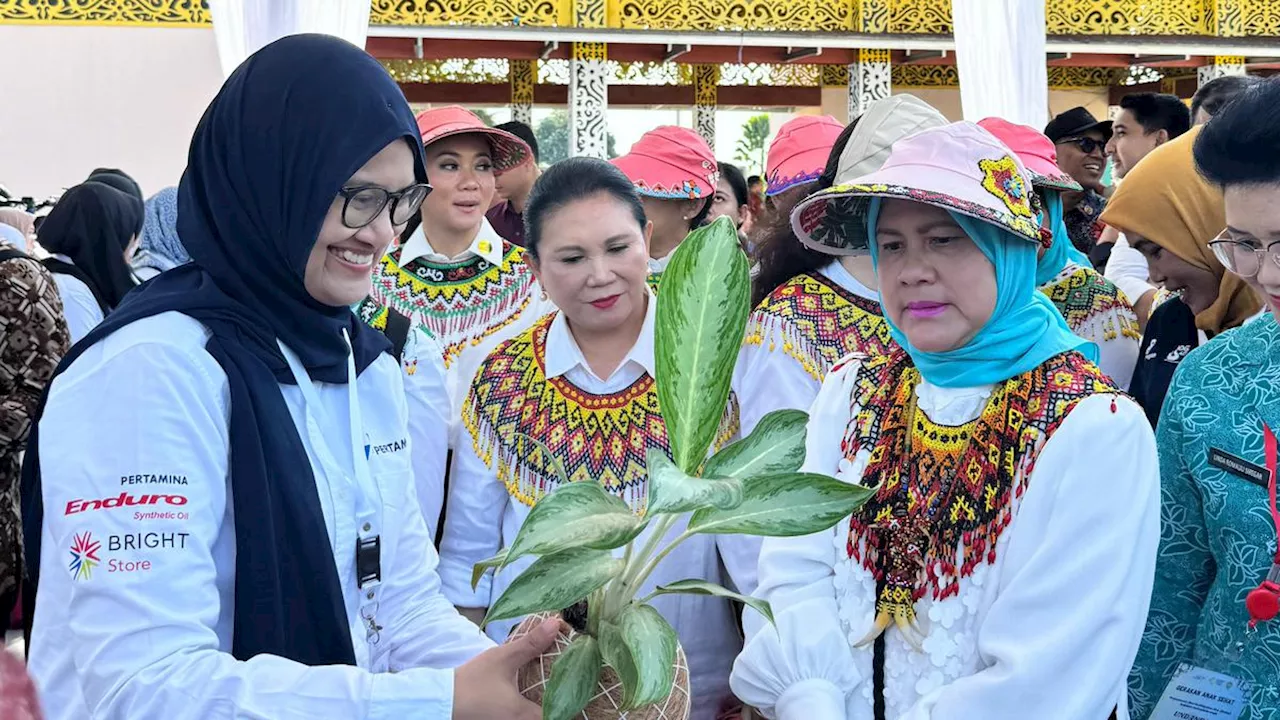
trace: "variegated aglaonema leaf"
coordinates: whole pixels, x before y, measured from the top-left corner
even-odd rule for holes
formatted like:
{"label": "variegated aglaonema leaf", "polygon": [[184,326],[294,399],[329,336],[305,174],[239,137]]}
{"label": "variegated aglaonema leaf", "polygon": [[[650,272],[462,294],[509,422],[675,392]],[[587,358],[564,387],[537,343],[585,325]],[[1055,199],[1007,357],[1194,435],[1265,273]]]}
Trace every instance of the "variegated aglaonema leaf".
{"label": "variegated aglaonema leaf", "polygon": [[625,545],[641,533],[646,522],[634,514],[623,500],[607,492],[594,481],[583,481],[563,485],[539,500],[531,510],[509,547],[503,566],[527,555],[539,555],[576,548],[610,550]]}
{"label": "variegated aglaonema leaf", "polygon": [[692,233],[677,247],[664,274],[656,310],[655,357],[659,402],[666,425],[675,464],[688,475],[695,475],[714,439],[729,397],[730,383],[750,309],[750,279],[747,259],[740,248],[736,228],[727,218],[722,218]]}
{"label": "variegated aglaonema leaf", "polygon": [[660,449],[652,448],[647,451],[647,469],[649,477],[647,513],[651,515],[662,513],[680,513],[713,507],[724,509],[733,507],[741,502],[743,495],[741,483],[735,479],[705,478],[695,478],[684,473]]}
{"label": "variegated aglaonema leaf", "polygon": [[603,666],[603,659],[598,641],[590,635],[580,634],[574,639],[553,664],[542,702],[543,720],[571,720],[579,715],[597,691],[597,685]]}
{"label": "variegated aglaonema leaf", "polygon": [[828,529],[860,507],[875,493],[877,489],[850,484],[824,475],[809,473],[789,473],[751,477],[743,480],[744,500],[737,506],[727,510],[712,508],[694,512],[689,523],[689,529],[701,533],[787,537],[800,536]]}
{"label": "variegated aglaonema leaf", "polygon": [[742,479],[758,475],[792,473],[799,471],[805,459],[805,442],[808,416],[804,411],[787,409],[775,411],[765,415],[747,437],[721,450],[708,461],[703,471],[704,476]]}
{"label": "variegated aglaonema leaf", "polygon": [[491,606],[484,620],[484,624],[543,611],[558,611],[573,605],[604,585],[622,571],[624,564],[620,558],[614,558],[610,551],[578,548],[540,557],[521,573]]}
{"label": "variegated aglaonema leaf", "polygon": [[724,597],[740,602],[756,610],[773,624],[774,619],[770,605],[767,601],[733,592],[719,585],[701,580],[691,579],[676,582],[657,587],[652,595],[656,596],[671,594],[682,594]]}
{"label": "variegated aglaonema leaf", "polygon": [[560,485],[567,485],[570,481],[561,458],[549,449],[546,445],[536,438],[525,433],[516,432],[512,434],[519,452],[523,452],[523,448],[519,448],[519,444],[526,443],[533,446],[540,454],[543,465],[553,475]]}
{"label": "variegated aglaonema leaf", "polygon": [[628,606],[613,622],[602,622],[600,635],[601,649],[605,660],[617,673],[623,685],[623,709],[628,710],[665,700],[673,689],[677,639],[675,631],[659,613],[651,607],[637,604]]}
{"label": "variegated aglaonema leaf", "polygon": [[471,581],[471,586],[474,591],[480,580],[487,571],[491,569],[500,567],[505,564],[508,550],[504,549],[492,557],[477,563],[473,566],[473,571]]}

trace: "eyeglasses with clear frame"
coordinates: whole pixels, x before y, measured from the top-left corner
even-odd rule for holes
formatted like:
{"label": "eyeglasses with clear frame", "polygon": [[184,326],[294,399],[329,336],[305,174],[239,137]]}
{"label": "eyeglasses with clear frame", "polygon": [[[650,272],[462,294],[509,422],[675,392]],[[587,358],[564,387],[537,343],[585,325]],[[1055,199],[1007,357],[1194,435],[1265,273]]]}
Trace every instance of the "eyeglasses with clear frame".
{"label": "eyeglasses with clear frame", "polygon": [[1245,241],[1233,237],[1225,230],[1208,243],[1211,249],[1222,264],[1234,274],[1247,279],[1254,277],[1261,271],[1264,258],[1268,258],[1276,267],[1280,269],[1280,241],[1270,243],[1265,247],[1258,247],[1258,240]]}
{"label": "eyeglasses with clear frame", "polygon": [[407,223],[419,209],[431,190],[431,185],[424,183],[416,183],[397,192],[393,192],[378,186],[365,186],[345,187],[339,190],[338,196],[343,198],[342,219],[344,226],[351,229],[360,229],[370,224],[389,206],[391,223],[396,226],[401,226]]}

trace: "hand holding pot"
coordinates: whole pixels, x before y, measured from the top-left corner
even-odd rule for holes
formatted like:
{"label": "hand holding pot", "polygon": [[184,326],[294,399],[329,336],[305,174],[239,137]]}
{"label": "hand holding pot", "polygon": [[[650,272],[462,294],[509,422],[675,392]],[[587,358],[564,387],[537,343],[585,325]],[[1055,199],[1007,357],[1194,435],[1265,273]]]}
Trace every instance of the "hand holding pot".
{"label": "hand holding pot", "polygon": [[516,686],[516,676],[519,668],[538,658],[552,646],[561,626],[559,619],[548,619],[532,632],[519,639],[486,651],[458,668],[455,674],[453,720],[489,720],[493,718],[508,718],[512,720],[541,720],[541,708],[521,695]]}

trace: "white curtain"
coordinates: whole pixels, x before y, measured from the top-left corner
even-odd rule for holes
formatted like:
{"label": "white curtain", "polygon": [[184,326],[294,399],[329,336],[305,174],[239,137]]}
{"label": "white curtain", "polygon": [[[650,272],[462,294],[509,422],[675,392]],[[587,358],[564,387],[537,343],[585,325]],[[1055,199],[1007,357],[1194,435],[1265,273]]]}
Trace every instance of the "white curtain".
{"label": "white curtain", "polygon": [[324,33],[344,39],[363,49],[367,38],[371,0],[208,0],[223,74],[228,77],[243,60],[264,46],[284,36],[302,33]]}
{"label": "white curtain", "polygon": [[952,0],[954,35],[964,118],[973,122],[993,116],[1041,129],[1048,121],[1048,96],[1045,42],[1045,0]]}

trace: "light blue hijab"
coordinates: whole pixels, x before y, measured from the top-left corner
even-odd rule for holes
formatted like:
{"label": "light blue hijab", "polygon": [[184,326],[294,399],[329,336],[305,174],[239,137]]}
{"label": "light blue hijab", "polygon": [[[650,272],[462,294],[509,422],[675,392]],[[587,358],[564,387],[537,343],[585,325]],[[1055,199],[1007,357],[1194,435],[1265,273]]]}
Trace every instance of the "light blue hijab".
{"label": "light blue hijab", "polygon": [[150,267],[161,273],[191,261],[190,255],[179,239],[177,232],[177,187],[171,187],[161,190],[145,202],[144,224],[138,252],[132,263],[135,268]]}
{"label": "light blue hijab", "polygon": [[1081,252],[1072,243],[1065,225],[1063,205],[1060,192],[1052,190],[1047,190],[1043,192],[1049,218],[1049,226],[1052,231],[1053,239],[1050,247],[1038,261],[1036,273],[1036,284],[1038,288],[1050,282],[1061,272],[1068,262],[1074,262],[1084,267],[1091,267],[1092,265],[1088,258]]}
{"label": "light blue hijab", "polygon": [[[1074,335],[1057,309],[1036,287],[1037,245],[989,223],[953,212],[948,212],[994,266],[997,292],[995,308],[986,325],[963,347],[939,353],[921,351],[912,346],[905,335],[885,313],[892,337],[910,356],[924,378],[934,385],[950,388],[974,387],[998,383],[1034,369],[1053,356],[1071,350],[1078,350],[1093,362],[1097,360],[1097,346]],[[874,199],[868,211],[868,232],[874,239],[882,200]],[[873,240],[870,245],[872,259],[878,270],[877,243]]]}

